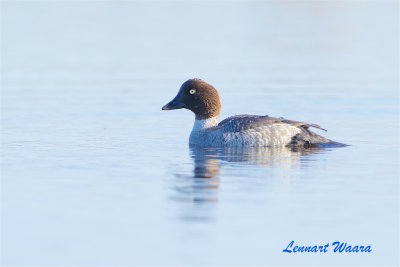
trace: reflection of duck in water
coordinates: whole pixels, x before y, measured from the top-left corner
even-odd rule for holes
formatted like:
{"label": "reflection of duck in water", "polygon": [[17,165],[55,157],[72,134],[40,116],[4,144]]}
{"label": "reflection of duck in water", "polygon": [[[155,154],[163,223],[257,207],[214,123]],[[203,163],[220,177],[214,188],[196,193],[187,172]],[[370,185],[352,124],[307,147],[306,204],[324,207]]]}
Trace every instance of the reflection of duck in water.
{"label": "reflection of duck in water", "polygon": [[182,220],[187,221],[206,222],[215,221],[216,217],[216,203],[218,202],[219,176],[219,161],[218,156],[214,157],[212,153],[204,150],[191,150],[191,156],[194,162],[193,166],[194,168],[190,175],[186,173],[175,173],[173,181],[168,183],[172,190],[172,194],[171,199],[180,203],[181,210],[178,216]]}
{"label": "reflection of duck in water", "polygon": [[191,110],[196,115],[194,126],[189,141],[190,145],[194,145],[202,147],[311,147],[344,146],[343,144],[330,140],[311,131],[311,127],[323,130],[319,125],[266,116],[243,115],[230,117],[218,123],[218,117],[220,113],[221,107],[219,96],[217,90],[211,85],[199,79],[190,79],[183,84],[175,98],[162,108],[164,110],[169,110],[185,108]]}
{"label": "reflection of duck in water", "polygon": [[302,157],[315,153],[321,152],[321,149],[297,149],[284,147],[274,148],[258,148],[254,147],[242,148],[207,148],[191,147],[191,156],[194,161],[194,178],[211,178],[216,177],[219,173],[219,165],[233,163],[238,163],[248,165],[266,166],[283,165],[287,167],[298,165],[302,161]]}
{"label": "reflection of duck in water", "polygon": [[215,150],[200,149],[192,148],[191,151],[191,156],[194,162],[194,168],[193,175],[194,173],[194,178],[211,178],[216,177],[219,173],[219,165],[218,167],[219,162],[218,155]]}
{"label": "reflection of duck in water", "polygon": [[[190,176],[185,174],[177,173],[173,182],[168,184],[172,187],[173,195],[171,199],[182,203],[182,210],[179,216],[182,220],[191,221],[214,221],[216,218],[216,211],[215,206],[218,200],[220,181],[219,177],[220,169],[227,165],[247,165],[267,167],[279,166],[279,169],[286,169],[280,167],[292,167],[300,165],[307,156],[322,150],[316,150],[306,149],[298,150],[286,148],[220,148],[210,149],[195,147],[190,147],[190,153],[194,163],[193,172]],[[246,166],[242,166],[242,171],[246,171]]]}
{"label": "reflection of duck in water", "polygon": [[[177,182],[175,189],[193,201],[210,201],[210,192],[219,188],[219,180],[218,176],[220,172],[220,166],[223,165],[235,164],[261,166],[271,166],[278,165],[286,167],[299,166],[302,156],[309,155],[318,151],[309,149],[296,150],[283,147],[284,148],[232,148],[210,149],[195,147],[191,147],[190,150],[194,165],[192,179],[187,179],[187,176],[176,174]],[[213,196],[212,201],[215,201],[215,196]]]}

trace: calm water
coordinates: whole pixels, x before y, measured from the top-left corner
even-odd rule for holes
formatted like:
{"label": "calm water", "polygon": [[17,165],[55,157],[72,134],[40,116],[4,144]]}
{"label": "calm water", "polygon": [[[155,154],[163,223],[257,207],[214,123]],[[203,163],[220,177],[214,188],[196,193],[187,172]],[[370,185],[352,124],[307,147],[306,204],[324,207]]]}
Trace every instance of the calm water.
{"label": "calm water", "polygon": [[[47,2],[1,1],[1,30],[1,260],[3,265],[205,265],[209,264],[242,265],[395,265],[399,264],[399,154],[398,5],[394,2],[268,2],[264,3],[230,2],[187,3],[79,1]],[[189,149],[187,144],[194,116],[186,110],[162,112],[161,107],[174,97],[182,82],[191,77],[203,78],[219,89],[223,105],[222,118],[236,114],[266,114],[319,124],[328,129],[327,138],[352,145],[346,148],[296,151],[285,149],[209,150]],[[372,246],[371,254],[286,254],[281,251],[293,240],[299,245],[322,245],[336,241]]]}

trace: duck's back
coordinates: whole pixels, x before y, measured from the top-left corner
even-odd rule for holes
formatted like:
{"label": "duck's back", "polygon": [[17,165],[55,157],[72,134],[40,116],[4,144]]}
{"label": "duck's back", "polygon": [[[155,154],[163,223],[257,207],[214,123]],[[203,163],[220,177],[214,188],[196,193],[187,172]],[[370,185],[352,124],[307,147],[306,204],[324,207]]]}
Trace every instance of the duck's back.
{"label": "duck's back", "polygon": [[266,116],[242,115],[230,117],[218,123],[216,131],[219,132],[220,138],[213,139],[220,144],[215,144],[218,146],[230,147],[245,146],[255,146],[259,147],[268,146],[272,147],[283,146],[303,146],[307,147],[316,146],[323,144],[336,143],[332,141],[314,133],[309,130],[310,126],[324,130],[318,125],[288,120],[281,118],[277,118]]}

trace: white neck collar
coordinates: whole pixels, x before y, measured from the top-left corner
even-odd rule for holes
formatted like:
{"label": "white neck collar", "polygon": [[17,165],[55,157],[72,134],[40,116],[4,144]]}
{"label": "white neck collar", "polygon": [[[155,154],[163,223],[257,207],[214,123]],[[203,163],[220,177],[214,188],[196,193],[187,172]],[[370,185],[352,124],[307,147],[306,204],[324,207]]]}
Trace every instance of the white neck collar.
{"label": "white neck collar", "polygon": [[218,117],[211,117],[213,118],[204,119],[200,120],[196,119],[195,120],[193,128],[193,131],[199,131],[219,125],[218,124]]}

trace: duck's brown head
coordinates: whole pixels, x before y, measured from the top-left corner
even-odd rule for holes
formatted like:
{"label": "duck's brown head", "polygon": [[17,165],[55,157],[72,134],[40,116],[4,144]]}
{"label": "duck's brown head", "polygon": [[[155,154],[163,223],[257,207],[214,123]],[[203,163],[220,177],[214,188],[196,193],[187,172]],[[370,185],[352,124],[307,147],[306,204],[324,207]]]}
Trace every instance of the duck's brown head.
{"label": "duck's brown head", "polygon": [[164,110],[169,110],[185,108],[195,113],[196,119],[201,120],[216,117],[220,114],[221,106],[219,96],[217,90],[211,85],[200,79],[191,79],[183,83],[176,97],[161,109]]}

